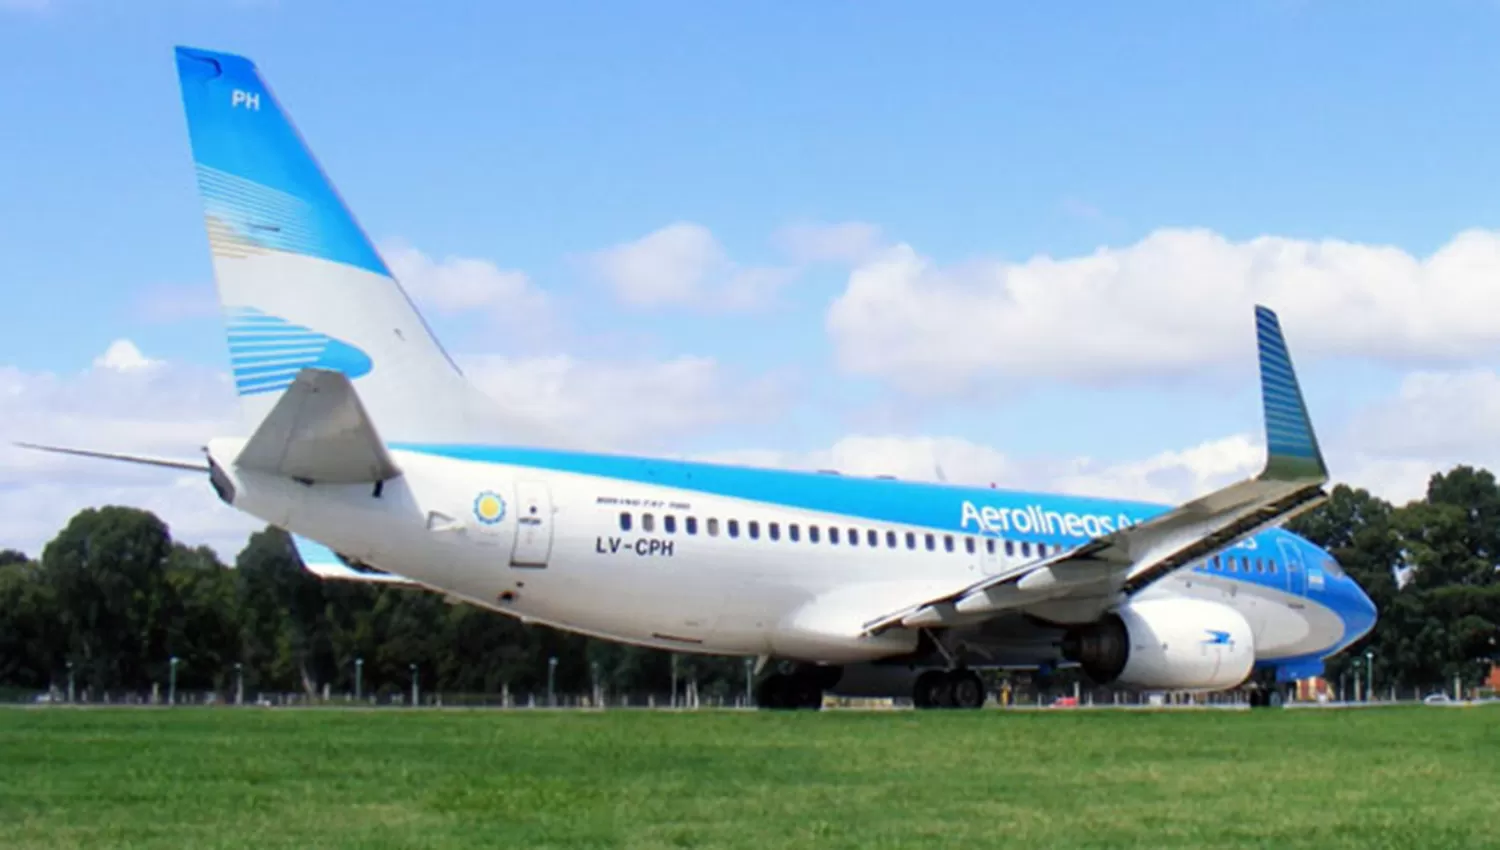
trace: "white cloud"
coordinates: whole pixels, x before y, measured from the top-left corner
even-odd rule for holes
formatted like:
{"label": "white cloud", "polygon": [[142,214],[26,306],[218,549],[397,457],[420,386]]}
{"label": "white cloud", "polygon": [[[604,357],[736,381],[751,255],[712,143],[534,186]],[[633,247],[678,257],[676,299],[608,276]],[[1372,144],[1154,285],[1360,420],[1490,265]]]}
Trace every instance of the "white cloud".
{"label": "white cloud", "polygon": [[877,225],[861,222],[845,222],[835,224],[797,223],[783,227],[773,237],[773,242],[797,264],[825,262],[853,264],[865,261],[881,247],[882,231]]}
{"label": "white cloud", "polygon": [[1064,492],[1175,504],[1260,473],[1265,461],[1265,444],[1244,435],[1237,435],[1205,442],[1185,450],[1169,450],[1141,460],[1118,462],[1102,462],[1087,458],[1077,458],[1069,462],[1071,469],[1051,475],[1051,486]]}
{"label": "white cloud", "polygon": [[397,240],[382,247],[382,254],[392,272],[409,294],[420,304],[445,313],[484,311],[499,321],[515,327],[529,328],[549,318],[549,301],[524,272],[502,269],[487,260],[463,257],[448,257],[437,261],[421,251]]}
{"label": "white cloud", "polygon": [[106,351],[94,360],[93,364],[96,368],[120,372],[132,372],[146,370],[161,364],[160,362],[145,357],[136,345],[128,339],[119,339],[110,344]]}
{"label": "white cloud", "polygon": [[1406,375],[1396,395],[1355,414],[1341,443],[1348,447],[1347,480],[1398,503],[1423,497],[1431,474],[1462,464],[1481,466],[1500,473],[1500,374],[1486,368],[1449,371],[1421,371]]}
{"label": "white cloud", "polygon": [[624,242],[595,253],[588,258],[588,266],[610,286],[622,302],[637,306],[693,305],[718,309],[750,309],[764,305],[792,276],[792,270],[766,267],[744,267],[734,263],[708,228],[695,223],[677,222],[666,226],[634,241]]}
{"label": "white cloud", "polygon": [[780,404],[779,386],[767,379],[738,381],[711,358],[684,357],[664,362],[592,362],[563,355],[537,358],[461,357],[461,366],[472,381],[512,412],[560,435],[557,442],[579,447],[627,450],[669,446],[672,441],[718,425],[750,421],[773,414]]}
{"label": "white cloud", "polygon": [[207,543],[231,559],[259,523],[221,504],[203,475],[35,452],[12,445],[16,441],[194,459],[208,437],[236,432],[234,393],[226,375],[150,359],[128,340],[117,340],[85,372],[64,376],[0,367],[0,547],[15,547],[36,556],[77,511],[116,503],[152,510],[168,523],[175,538],[191,544]]}
{"label": "white cloud", "polygon": [[1500,270],[1500,233],[1476,230],[1460,234],[1428,258],[1418,258],[1392,247],[1265,237],[1234,243],[1210,231],[1165,229],[1123,249],[1102,248],[1090,255],[1058,260],[1042,256],[1020,263],[989,261],[942,268],[904,244],[889,248],[856,268],[825,318],[841,366],[852,373],[883,377],[911,390],[940,393],[960,391],[978,379],[1038,379],[1098,382],[1183,373],[1228,360],[1249,361],[1253,344],[1250,305],[1263,302],[1280,312],[1295,356],[1350,355],[1402,362],[1472,358],[1500,347],[1500,288],[1492,285]]}

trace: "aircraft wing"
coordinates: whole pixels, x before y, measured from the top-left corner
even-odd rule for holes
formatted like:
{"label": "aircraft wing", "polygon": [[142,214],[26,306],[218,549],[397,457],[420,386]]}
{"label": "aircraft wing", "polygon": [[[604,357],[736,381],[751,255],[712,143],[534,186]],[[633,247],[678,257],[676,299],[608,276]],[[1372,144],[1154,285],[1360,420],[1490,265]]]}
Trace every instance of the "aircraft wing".
{"label": "aircraft wing", "polygon": [[1191,501],[1147,521],[1092,539],[1084,544],[868,621],[863,630],[868,636],[888,629],[956,625],[982,619],[997,612],[1063,600],[1102,612],[1122,596],[1129,596],[1178,569],[1199,561],[1263,529],[1313,507],[1325,499],[1328,475],[1275,313],[1258,305],[1255,311],[1268,453],[1267,463],[1261,474]]}

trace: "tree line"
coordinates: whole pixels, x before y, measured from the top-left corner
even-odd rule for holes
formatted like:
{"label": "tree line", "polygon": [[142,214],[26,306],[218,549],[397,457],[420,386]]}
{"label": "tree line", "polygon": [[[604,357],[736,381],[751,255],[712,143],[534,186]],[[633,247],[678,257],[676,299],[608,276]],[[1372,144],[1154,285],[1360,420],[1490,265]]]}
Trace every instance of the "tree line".
{"label": "tree line", "polygon": [[[676,683],[693,681],[701,695],[731,698],[744,692],[745,667],[742,659],[684,655],[615,644],[532,625],[422,590],[319,579],[302,569],[285,532],[271,526],[252,535],[230,568],[208,547],[190,547],[173,541],[166,525],[150,512],[110,505],[77,513],[34,561],[16,550],[0,550],[0,686],[21,689],[59,688],[71,675],[79,690],[95,694],[147,691],[168,681],[170,658],[177,658],[176,687],[228,693],[242,681],[245,692],[351,692],[358,659],[365,692],[405,692],[415,665],[425,691],[474,694],[545,692],[550,674],[558,693],[588,693],[596,686],[613,693],[669,692]],[[1326,677],[1334,682],[1371,653],[1377,690],[1442,687],[1458,676],[1469,686],[1484,680],[1500,639],[1500,488],[1487,470],[1461,467],[1432,476],[1424,498],[1398,507],[1345,484],[1335,487],[1327,504],[1294,520],[1288,527],[1329,550],[1379,607],[1378,625],[1366,639],[1327,663]]]}

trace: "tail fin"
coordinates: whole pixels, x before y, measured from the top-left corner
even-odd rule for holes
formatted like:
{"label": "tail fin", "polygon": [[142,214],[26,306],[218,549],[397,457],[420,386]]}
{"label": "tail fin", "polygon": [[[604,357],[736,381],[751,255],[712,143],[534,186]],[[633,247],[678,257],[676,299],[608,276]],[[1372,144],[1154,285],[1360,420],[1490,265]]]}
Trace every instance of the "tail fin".
{"label": "tail fin", "polygon": [[468,439],[472,391],[355,220],[250,60],[238,56],[179,47],[176,58],[220,302],[225,313],[232,370],[248,428],[256,428],[304,366],[337,371],[356,381],[359,397],[387,441]]}

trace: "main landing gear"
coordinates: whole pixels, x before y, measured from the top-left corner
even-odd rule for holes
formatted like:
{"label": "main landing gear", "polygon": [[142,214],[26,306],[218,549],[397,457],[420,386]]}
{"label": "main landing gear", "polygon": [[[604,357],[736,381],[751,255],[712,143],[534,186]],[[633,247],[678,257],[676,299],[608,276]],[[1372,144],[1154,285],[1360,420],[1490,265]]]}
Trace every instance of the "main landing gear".
{"label": "main landing gear", "polygon": [[913,688],[913,699],[915,707],[919,709],[946,708],[979,709],[985,704],[987,694],[983,683],[978,674],[971,670],[961,668],[950,670],[929,670],[918,676]]}
{"label": "main landing gear", "polygon": [[824,691],[836,683],[842,670],[836,667],[800,666],[791,672],[776,672],[764,678],[756,688],[756,704],[763,709],[790,710],[818,710],[822,708]]}
{"label": "main landing gear", "polygon": [[1248,692],[1249,704],[1251,708],[1280,708],[1284,706],[1285,698],[1281,688],[1273,684],[1269,687],[1259,687],[1251,688]]}

